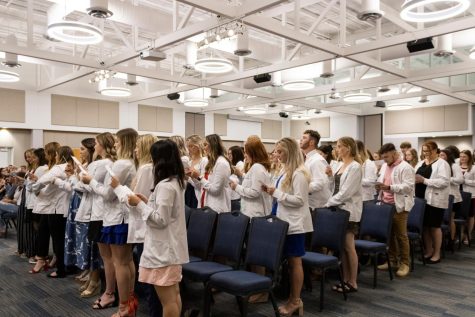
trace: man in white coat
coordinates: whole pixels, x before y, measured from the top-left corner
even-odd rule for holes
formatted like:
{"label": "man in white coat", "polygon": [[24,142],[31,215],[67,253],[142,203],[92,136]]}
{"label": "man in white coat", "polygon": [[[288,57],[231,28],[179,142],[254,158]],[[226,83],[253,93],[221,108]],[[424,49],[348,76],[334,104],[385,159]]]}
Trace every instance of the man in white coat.
{"label": "man in white coat", "polygon": [[331,195],[328,183],[329,182],[328,177],[326,174],[326,168],[328,165],[327,161],[318,153],[316,149],[320,140],[320,134],[314,130],[305,130],[300,140],[300,148],[305,156],[305,166],[309,171],[311,175],[311,181],[309,185],[309,207],[312,209],[324,207]]}
{"label": "man in white coat", "polygon": [[[387,143],[382,146],[379,153],[384,162],[380,172],[380,176],[376,185],[376,189],[380,191],[379,196],[382,201],[389,204],[395,205],[396,213],[394,214],[389,248],[389,261],[391,261],[391,267],[398,268],[396,275],[400,277],[404,277],[408,275],[410,271],[409,262],[409,243],[407,235],[407,225],[408,215],[414,204],[414,195],[415,173],[414,169],[406,162],[402,160],[393,143]],[[377,267],[380,269],[388,269],[387,263]],[[398,258],[399,260],[399,268],[398,265]]]}

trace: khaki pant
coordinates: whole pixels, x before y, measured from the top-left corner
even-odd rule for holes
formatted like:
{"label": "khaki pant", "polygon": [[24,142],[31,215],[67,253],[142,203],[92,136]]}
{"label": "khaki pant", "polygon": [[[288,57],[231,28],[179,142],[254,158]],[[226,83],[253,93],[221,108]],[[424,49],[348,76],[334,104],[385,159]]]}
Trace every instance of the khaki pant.
{"label": "khaki pant", "polygon": [[402,212],[397,212],[394,214],[391,233],[389,249],[389,258],[392,263],[397,263],[399,258],[400,264],[405,264],[409,266],[409,253],[410,251],[409,246],[409,242],[407,234],[407,226],[408,214],[407,210]]}

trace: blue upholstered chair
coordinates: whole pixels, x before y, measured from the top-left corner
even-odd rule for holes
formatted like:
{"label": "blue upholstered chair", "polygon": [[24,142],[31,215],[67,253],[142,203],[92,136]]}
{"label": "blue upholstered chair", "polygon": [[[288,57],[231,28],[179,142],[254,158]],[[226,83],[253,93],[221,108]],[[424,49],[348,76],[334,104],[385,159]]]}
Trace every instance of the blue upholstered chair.
{"label": "blue upholstered chair", "polygon": [[208,207],[203,209],[194,209],[191,214],[187,230],[188,247],[190,254],[190,262],[195,262],[205,260],[207,259],[211,241],[212,235],[214,231],[217,213]]}
{"label": "blue upholstered chair", "polygon": [[[341,255],[344,250],[345,239],[349,218],[349,212],[341,210],[333,211],[329,209],[324,208],[320,209],[316,209],[313,215],[313,221],[314,231],[312,237],[312,249],[324,247]],[[334,267],[338,268],[341,284],[343,284],[340,258],[330,255],[313,252],[306,252],[302,259],[306,273],[310,272],[309,268],[318,268],[321,270],[320,291],[320,312],[323,308],[325,277],[325,273],[328,268]],[[344,300],[347,297],[345,292],[343,292]]]}
{"label": "blue upholstered chair", "polygon": [[408,217],[407,226],[407,233],[410,245],[411,267],[411,271],[415,270],[414,269],[414,265],[415,251],[416,243],[418,243],[421,251],[421,255],[423,263],[425,266],[424,249],[424,245],[422,237],[423,227],[424,214],[426,203],[425,199],[417,198],[416,196],[414,205],[409,213]]}
{"label": "blue upholstered chair", "polygon": [[276,316],[279,316],[277,304],[273,292],[275,282],[282,260],[282,253],[288,229],[288,223],[281,220],[274,216],[253,218],[251,223],[248,237],[245,264],[246,266],[255,265],[262,266],[266,268],[270,276],[264,276],[251,272],[240,270],[229,271],[213,274],[210,278],[207,284],[205,298],[205,308],[202,315],[206,317],[210,316],[211,292],[213,288],[230,294],[236,297],[241,312],[241,316],[247,316],[248,298],[252,295],[265,292],[269,294]]}
{"label": "blue upholstered chair", "polygon": [[[393,275],[388,253],[389,243],[393,218],[395,211],[394,205],[384,204],[377,202],[365,202],[363,209],[360,225],[360,239],[355,241],[355,245],[357,252],[370,255],[372,257],[373,267],[373,288],[376,288],[377,284],[377,259],[379,254],[385,254],[388,259],[388,269],[390,280],[393,280]],[[361,240],[367,237],[378,240],[378,242],[370,240]]]}
{"label": "blue upholstered chair", "polygon": [[[448,245],[447,240],[451,238],[450,235],[450,223],[451,215],[453,211],[454,197],[453,195],[449,195],[449,202],[448,206],[444,211],[444,216],[443,221],[441,226],[442,234],[442,247],[441,245],[442,258],[445,258],[447,246]],[[454,253],[454,248],[451,249],[452,253]],[[425,260],[423,257],[423,262],[425,265]]]}

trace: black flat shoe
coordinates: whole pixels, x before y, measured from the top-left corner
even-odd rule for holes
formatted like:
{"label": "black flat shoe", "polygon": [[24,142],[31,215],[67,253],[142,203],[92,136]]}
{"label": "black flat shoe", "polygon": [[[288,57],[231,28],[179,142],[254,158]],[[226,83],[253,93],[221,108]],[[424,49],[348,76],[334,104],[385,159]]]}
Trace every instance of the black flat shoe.
{"label": "black flat shoe", "polygon": [[66,276],[67,275],[63,273],[61,274],[60,274],[56,272],[52,272],[52,273],[47,274],[47,277],[52,278],[65,278]]}
{"label": "black flat shoe", "polygon": [[429,264],[437,264],[441,262],[441,259],[435,260],[435,261],[429,258],[429,259],[426,260],[426,263]]}

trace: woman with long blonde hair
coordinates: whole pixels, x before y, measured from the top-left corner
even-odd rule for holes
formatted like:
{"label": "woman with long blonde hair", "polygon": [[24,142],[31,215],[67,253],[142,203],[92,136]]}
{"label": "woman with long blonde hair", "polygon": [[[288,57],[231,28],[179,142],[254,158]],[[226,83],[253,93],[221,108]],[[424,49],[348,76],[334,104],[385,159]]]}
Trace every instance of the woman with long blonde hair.
{"label": "woman with long blonde hair", "polygon": [[350,212],[349,224],[347,229],[344,250],[342,254],[343,284],[338,284],[333,287],[333,290],[339,292],[354,292],[358,290],[357,281],[358,259],[355,247],[355,237],[358,233],[358,228],[361,217],[363,205],[362,200],[362,179],[363,175],[361,162],[355,140],[350,137],[343,137],[338,140],[336,149],[338,156],[342,160],[342,164],[332,177],[333,179],[333,195],[324,207],[330,207],[334,206]]}
{"label": "woman with long blonde hair", "polygon": [[81,177],[84,183],[89,183],[93,191],[103,197],[105,210],[102,227],[100,241],[104,246],[105,252],[110,252],[115,270],[115,274],[119,293],[119,310],[113,317],[126,316],[134,316],[138,303],[133,291],[133,285],[130,285],[131,278],[132,244],[127,243],[128,231],[128,219],[129,211],[127,207],[119,201],[118,197],[114,192],[114,188],[121,184],[129,187],[136,174],[136,170],[134,162],[134,152],[138,135],[137,131],[129,128],[117,131],[115,147],[118,160],[113,163],[111,168],[112,172],[107,174],[102,185],[88,175]]}
{"label": "woman with long blonde hair", "polygon": [[283,138],[277,142],[275,150],[276,154],[283,165],[282,173],[277,180],[274,187],[263,185],[261,188],[274,198],[274,202],[272,208],[272,214],[289,223],[288,233],[284,248],[284,256],[288,259],[291,284],[290,291],[290,295],[286,303],[278,308],[281,315],[290,316],[298,310],[299,316],[303,316],[303,303],[300,296],[304,277],[301,257],[305,254],[305,233],[313,231],[312,219],[309,208],[308,197],[310,178],[309,171],[305,168],[304,163],[303,156],[297,143],[294,139],[288,138]]}
{"label": "woman with long blonde hair", "polygon": [[[205,170],[208,160],[206,156],[204,156],[202,142],[202,138],[198,135],[191,135],[186,139],[186,143],[189,155],[190,163],[190,169],[187,171],[185,168],[185,172],[189,172],[195,170],[201,175],[205,175]],[[188,207],[195,208],[202,208],[200,199],[201,193],[200,187],[195,187],[194,182],[189,179],[185,193],[185,203]]]}

